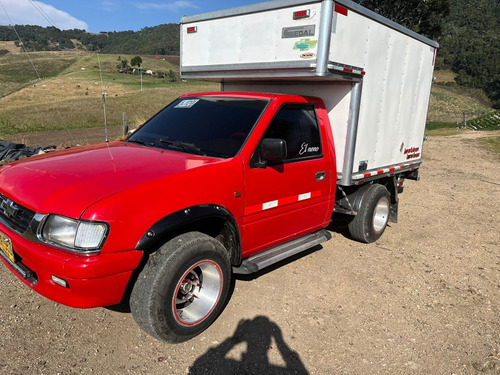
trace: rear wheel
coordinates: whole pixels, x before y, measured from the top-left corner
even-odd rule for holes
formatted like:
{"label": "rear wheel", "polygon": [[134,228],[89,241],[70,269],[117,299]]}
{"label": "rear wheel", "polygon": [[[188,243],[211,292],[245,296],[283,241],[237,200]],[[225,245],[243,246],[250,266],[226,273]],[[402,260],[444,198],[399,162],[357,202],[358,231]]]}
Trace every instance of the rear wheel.
{"label": "rear wheel", "polygon": [[139,276],[132,291],[130,302],[132,314],[140,327],[148,333],[162,341],[173,342],[180,342],[185,341],[197,335],[210,326],[223,309],[229,293],[231,270],[229,256],[222,244],[210,236],[197,232],[190,232],[179,236],[166,243],[155,253],[151,255],[145,267]]}
{"label": "rear wheel", "polygon": [[384,232],[388,222],[390,211],[390,195],[387,189],[382,185],[378,184],[374,184],[366,191],[362,198],[357,214],[348,225],[350,235],[355,240],[366,243],[371,243],[379,239]]}

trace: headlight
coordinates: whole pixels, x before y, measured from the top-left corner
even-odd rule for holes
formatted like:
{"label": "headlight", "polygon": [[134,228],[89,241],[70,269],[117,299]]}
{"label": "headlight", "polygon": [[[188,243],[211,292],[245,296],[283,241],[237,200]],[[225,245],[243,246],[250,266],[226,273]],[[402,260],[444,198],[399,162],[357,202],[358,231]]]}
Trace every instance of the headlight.
{"label": "headlight", "polygon": [[41,237],[47,242],[79,252],[94,252],[99,250],[104,243],[108,231],[108,227],[107,223],[76,220],[57,215],[49,215],[44,224],[41,233]]}

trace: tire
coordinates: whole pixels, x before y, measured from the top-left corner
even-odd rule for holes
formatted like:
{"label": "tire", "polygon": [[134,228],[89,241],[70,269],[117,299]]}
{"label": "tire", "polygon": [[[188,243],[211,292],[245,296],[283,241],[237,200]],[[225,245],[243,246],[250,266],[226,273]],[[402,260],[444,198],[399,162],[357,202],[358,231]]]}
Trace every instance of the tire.
{"label": "tire", "polygon": [[388,221],[390,210],[390,195],[388,191],[383,185],[378,184],[374,184],[363,194],[357,214],[348,225],[349,232],[352,238],[363,243],[372,243],[379,239],[385,231]]}
{"label": "tire", "polygon": [[221,243],[210,236],[197,232],[190,232],[178,236],[167,242],[156,252],[152,254],[138,278],[132,290],[130,301],[131,312],[138,325],[149,334],[162,341],[169,342],[183,342],[199,334],[211,325],[223,310],[229,294],[231,274],[231,266],[228,253]]}

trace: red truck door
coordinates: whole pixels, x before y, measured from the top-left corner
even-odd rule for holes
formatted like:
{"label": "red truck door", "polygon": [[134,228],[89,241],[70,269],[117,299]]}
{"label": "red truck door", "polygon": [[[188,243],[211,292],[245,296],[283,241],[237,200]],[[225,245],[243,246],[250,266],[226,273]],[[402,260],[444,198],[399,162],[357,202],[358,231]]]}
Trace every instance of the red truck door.
{"label": "red truck door", "polygon": [[329,202],[331,161],[325,153],[327,146],[322,144],[321,136],[316,113],[312,104],[293,104],[282,105],[274,117],[261,140],[267,138],[286,140],[287,154],[285,161],[269,162],[263,167],[260,152],[260,143],[246,167],[245,180],[245,204],[243,242],[243,257],[263,249],[326,226],[330,219]]}

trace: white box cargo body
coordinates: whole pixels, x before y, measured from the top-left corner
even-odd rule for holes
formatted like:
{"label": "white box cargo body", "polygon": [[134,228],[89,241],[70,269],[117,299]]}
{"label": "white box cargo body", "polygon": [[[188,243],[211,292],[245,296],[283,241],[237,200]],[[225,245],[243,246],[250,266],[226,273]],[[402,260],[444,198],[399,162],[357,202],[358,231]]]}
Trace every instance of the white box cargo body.
{"label": "white box cargo body", "polygon": [[183,78],[190,78],[220,81],[224,91],[249,91],[287,93],[320,97],[324,100],[332,126],[337,156],[337,170],[341,185],[353,185],[382,174],[418,167],[420,163],[437,43],[411,31],[349,0],[332,1],[277,0],[186,17],[181,20],[181,73]]}

